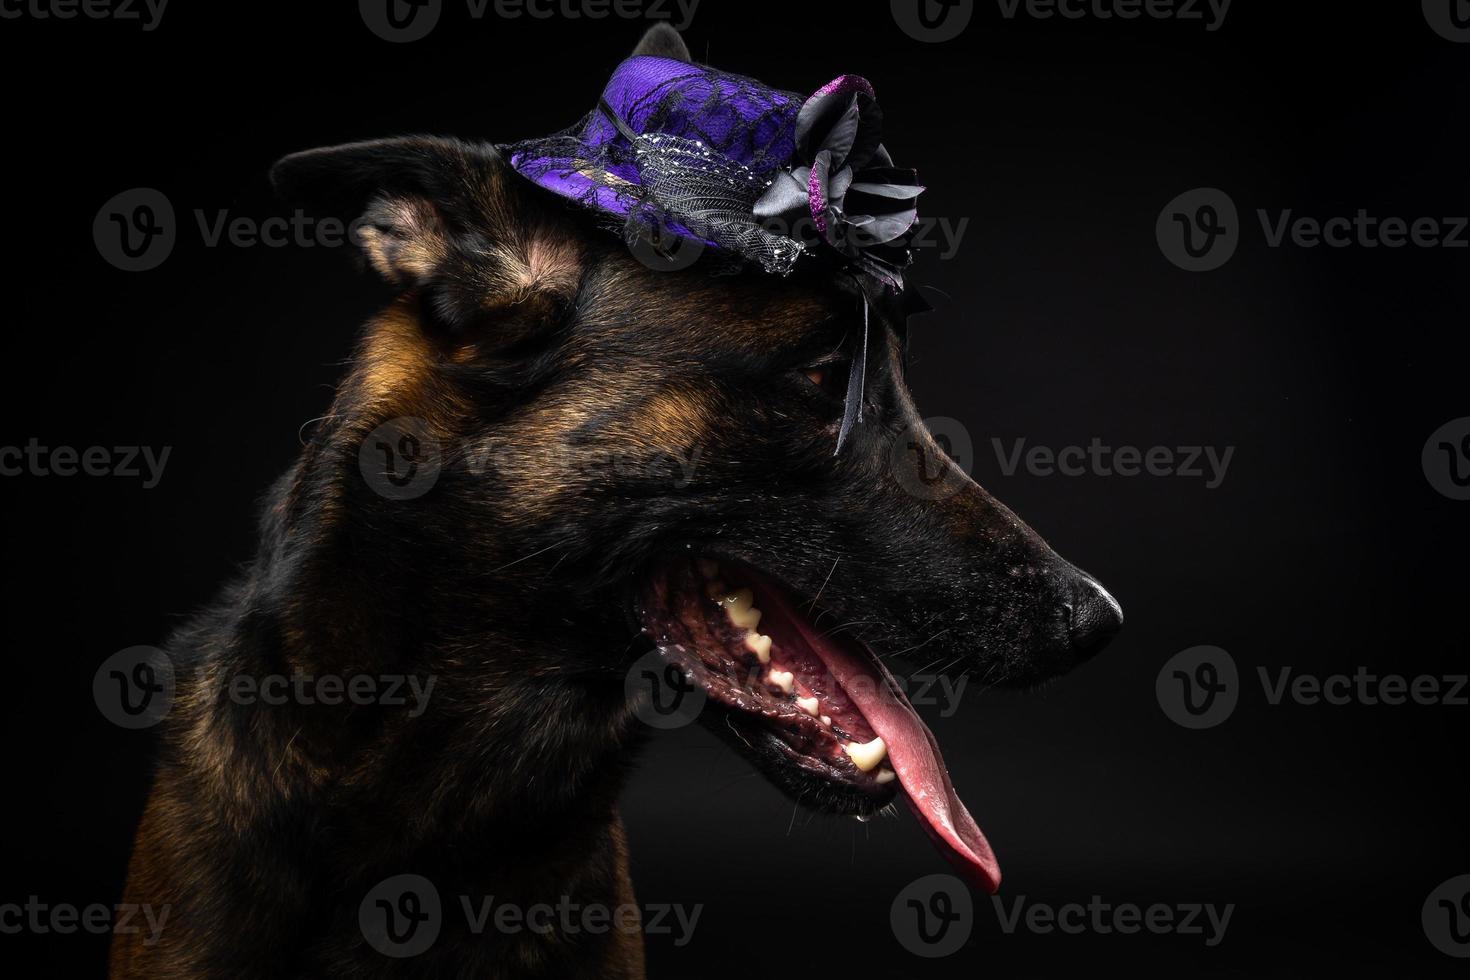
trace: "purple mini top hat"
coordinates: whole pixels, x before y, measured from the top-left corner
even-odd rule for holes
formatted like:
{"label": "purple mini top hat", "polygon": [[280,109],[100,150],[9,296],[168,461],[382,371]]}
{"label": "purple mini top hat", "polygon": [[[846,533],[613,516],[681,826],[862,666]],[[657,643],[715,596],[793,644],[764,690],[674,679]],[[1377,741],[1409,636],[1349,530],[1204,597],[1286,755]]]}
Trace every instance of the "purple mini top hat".
{"label": "purple mini top hat", "polygon": [[[512,168],[538,185],[600,213],[629,241],[694,240],[735,266],[753,264],[768,273],[788,275],[802,263],[826,262],[840,281],[850,282],[859,296],[863,328],[853,347],[845,413],[836,445],[839,452],[862,415],[870,309],[903,335],[908,315],[929,308],[912,290],[904,291],[903,271],[911,261],[905,238],[917,218],[916,199],[921,192],[914,171],[896,168],[881,141],[881,115],[871,83],[856,75],[842,75],[808,97],[658,53],[636,53],[617,67],[592,112],[565,133],[504,146]],[[656,39],[685,56],[682,41],[670,31],[671,38]]]}
{"label": "purple mini top hat", "polygon": [[901,241],[916,219],[915,201],[921,190],[913,171],[896,168],[880,141],[881,117],[872,85],[857,75],[842,75],[807,98],[740,76],[670,58],[643,55],[629,58],[616,68],[596,107],[580,124],[561,134],[507,146],[511,166],[533,182],[610,217],[633,239],[652,227],[693,239],[773,273],[789,274],[803,258],[827,253],[846,266],[894,290],[900,289],[909,253]]}

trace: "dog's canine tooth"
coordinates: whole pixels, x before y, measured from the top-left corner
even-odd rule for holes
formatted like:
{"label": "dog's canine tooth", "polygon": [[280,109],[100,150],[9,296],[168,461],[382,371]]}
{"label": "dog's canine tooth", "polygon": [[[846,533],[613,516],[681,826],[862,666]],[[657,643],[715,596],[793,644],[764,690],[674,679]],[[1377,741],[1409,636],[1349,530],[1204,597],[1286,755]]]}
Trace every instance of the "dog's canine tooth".
{"label": "dog's canine tooth", "polygon": [[754,631],[758,626],[762,616],[762,610],[753,607],[745,612],[730,611],[730,619],[733,624],[739,627]]}
{"label": "dog's canine tooth", "polygon": [[748,588],[742,588],[725,599],[726,610],[729,621],[737,627],[754,631],[758,625],[762,614],[760,610],[753,606],[754,598],[752,591]]}
{"label": "dog's canine tooth", "polygon": [[756,630],[762,616],[762,611],[754,606],[741,609],[738,605],[732,604],[727,607],[727,615],[731,623],[738,627],[752,631]]}
{"label": "dog's canine tooth", "polygon": [[819,699],[815,697],[798,697],[796,700],[797,705],[805,712],[814,717],[819,716]]}
{"label": "dog's canine tooth", "polygon": [[769,683],[782,689],[782,691],[788,694],[792,693],[794,686],[794,673],[772,669],[768,675],[768,679]]}
{"label": "dog's canine tooth", "polygon": [[875,778],[876,783],[880,785],[886,784],[896,779],[896,773],[891,769],[886,766],[880,768]]}
{"label": "dog's canine tooth", "polygon": [[830,716],[824,715],[820,715],[820,721],[825,725],[830,726],[832,722]]}
{"label": "dog's canine tooth", "polygon": [[771,657],[772,640],[770,636],[750,632],[745,639],[745,646],[757,656],[761,664],[769,664]]}
{"label": "dog's canine tooth", "polygon": [[842,747],[859,769],[864,772],[868,772],[872,770],[887,757],[887,745],[881,737],[875,737],[872,741],[865,743],[845,743]]}

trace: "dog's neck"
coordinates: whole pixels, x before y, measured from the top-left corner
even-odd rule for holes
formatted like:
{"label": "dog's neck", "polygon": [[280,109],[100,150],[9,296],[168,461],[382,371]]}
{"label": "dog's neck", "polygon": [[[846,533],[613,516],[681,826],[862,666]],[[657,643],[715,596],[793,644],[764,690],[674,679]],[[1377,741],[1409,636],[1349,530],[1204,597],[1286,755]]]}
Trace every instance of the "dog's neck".
{"label": "dog's neck", "polygon": [[[533,647],[511,631],[487,645],[444,655],[460,639],[433,625],[447,610],[405,575],[373,575],[373,590],[361,589],[362,576],[319,556],[285,557],[268,549],[226,605],[213,613],[198,642],[206,653],[188,675],[183,733],[189,747],[205,747],[198,776],[217,779],[216,798],[230,801],[229,821],[242,828],[281,817],[269,812],[273,801],[352,840],[351,867],[362,868],[366,854],[380,854],[384,867],[434,851],[453,850],[461,861],[483,843],[501,855],[509,838],[522,853],[552,846],[590,818],[611,818],[632,730],[618,683],[557,667],[571,661],[564,647],[578,642],[573,629]],[[506,622],[524,617],[526,605],[508,600]]]}
{"label": "dog's neck", "polygon": [[[318,914],[326,896],[360,895],[390,876],[413,872],[434,881],[447,907],[495,894],[500,902],[554,902],[566,896],[611,907],[630,898],[622,833],[616,809],[633,731],[618,678],[558,667],[589,662],[588,639],[571,626],[532,642],[527,601],[507,586],[500,629],[474,624],[491,642],[469,646],[455,620],[453,583],[426,583],[415,556],[390,552],[371,561],[321,501],[336,493],[312,489],[320,474],[310,454],[277,490],[263,523],[261,552],[242,582],[174,639],[179,687],[158,780],[140,836],[139,851],[165,851],[143,859],[174,864],[172,875],[231,881],[241,921],[274,920],[265,931],[287,936]],[[341,701],[354,684],[377,695],[370,703],[325,705],[321,680],[329,675]],[[243,945],[230,955],[255,955]]]}

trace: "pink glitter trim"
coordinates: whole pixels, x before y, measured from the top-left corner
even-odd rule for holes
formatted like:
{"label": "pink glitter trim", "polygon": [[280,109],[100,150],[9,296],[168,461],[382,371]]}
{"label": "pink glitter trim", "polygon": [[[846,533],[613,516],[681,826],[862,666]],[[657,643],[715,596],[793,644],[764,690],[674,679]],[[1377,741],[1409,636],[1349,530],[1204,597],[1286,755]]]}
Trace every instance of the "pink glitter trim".
{"label": "pink glitter trim", "polygon": [[825,236],[828,230],[828,225],[825,214],[826,204],[822,196],[816,167],[814,165],[809,172],[808,187],[809,208],[818,232]]}
{"label": "pink glitter trim", "polygon": [[852,91],[860,91],[872,97],[877,98],[872,85],[863,77],[849,74],[841,76],[828,83],[818,90],[808,101],[840,93]]}
{"label": "pink glitter trim", "polygon": [[[854,92],[861,92],[876,100],[875,88],[862,76],[848,74],[839,77],[823,86],[807,100],[807,106],[817,99]],[[824,237],[829,229],[826,217],[826,202],[820,192],[820,187],[815,166],[809,173],[807,188],[809,207],[816,228]]]}

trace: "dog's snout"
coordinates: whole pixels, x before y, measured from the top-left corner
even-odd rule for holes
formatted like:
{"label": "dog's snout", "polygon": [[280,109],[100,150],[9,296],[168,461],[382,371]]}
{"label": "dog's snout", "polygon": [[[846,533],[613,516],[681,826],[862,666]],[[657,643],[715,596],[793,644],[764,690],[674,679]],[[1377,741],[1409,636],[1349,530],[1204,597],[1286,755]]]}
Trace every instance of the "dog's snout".
{"label": "dog's snout", "polygon": [[1102,585],[1086,573],[1078,572],[1071,585],[1072,597],[1069,606],[1068,636],[1077,658],[1085,660],[1100,652],[1121,628],[1123,623],[1123,614],[1120,604]]}

